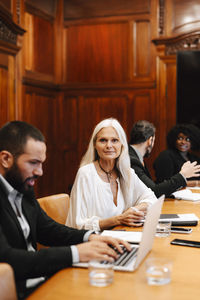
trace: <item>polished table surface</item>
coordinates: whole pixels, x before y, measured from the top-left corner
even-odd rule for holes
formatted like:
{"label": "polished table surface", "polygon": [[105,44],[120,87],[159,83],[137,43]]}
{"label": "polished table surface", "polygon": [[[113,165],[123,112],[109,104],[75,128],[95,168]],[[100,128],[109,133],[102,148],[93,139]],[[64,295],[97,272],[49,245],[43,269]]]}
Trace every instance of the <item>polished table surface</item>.
{"label": "polished table surface", "polygon": [[[72,268],[65,269],[57,273],[31,295],[27,300],[34,300],[38,299],[47,300],[82,299],[109,300],[128,299],[141,300],[145,299],[150,300],[160,299],[165,300],[177,300],[200,299],[200,248],[196,248],[170,245],[170,241],[175,238],[179,238],[200,241],[200,225],[193,227],[192,234],[171,234],[171,236],[163,238],[155,237],[153,248],[147,257],[167,257],[173,262],[172,276],[172,280],[170,284],[159,286],[148,286],[146,282],[145,273],[145,259],[135,272],[121,272],[115,271],[114,276],[114,282],[110,285],[106,287],[93,287],[89,285],[88,278],[88,269]],[[195,213],[200,219],[200,202],[194,202],[178,200],[166,199],[162,211],[164,213]],[[131,230],[127,226],[125,230]]]}

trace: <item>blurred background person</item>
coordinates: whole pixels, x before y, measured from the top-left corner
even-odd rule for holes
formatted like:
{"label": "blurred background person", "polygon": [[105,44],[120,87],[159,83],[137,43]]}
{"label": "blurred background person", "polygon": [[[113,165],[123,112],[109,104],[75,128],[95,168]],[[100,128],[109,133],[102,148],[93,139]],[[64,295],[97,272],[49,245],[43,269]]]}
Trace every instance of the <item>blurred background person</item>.
{"label": "blurred background person", "polygon": [[130,161],[128,153],[128,146],[125,133],[119,122],[116,119],[110,118],[102,121],[95,127],[86,153],[83,158],[74,183],[70,197],[70,208],[66,224],[78,228],[92,229],[97,231],[107,229],[117,225],[140,226],[140,221],[144,218],[148,205],[154,202],[156,198],[153,192],[148,188],[143,183],[138,177],[130,166]]}
{"label": "blurred background person", "polygon": [[[168,149],[161,152],[154,162],[154,166],[156,178],[156,182],[161,182],[166,179],[168,179],[179,171],[182,167],[184,163],[188,161],[193,162],[197,161],[197,164],[200,164],[200,157],[193,153],[192,151],[200,151],[200,129],[192,124],[177,124],[170,130],[167,136],[167,143]],[[200,186],[200,174],[198,177],[194,176],[195,177],[188,178],[187,185],[190,186]]]}
{"label": "blurred background person", "polygon": [[172,176],[170,178],[159,183],[155,183],[152,179],[151,175],[148,169],[145,164],[144,158],[149,157],[154,145],[156,128],[153,124],[145,120],[140,120],[133,125],[130,136],[130,140],[129,151],[131,166],[135,171],[138,176],[148,187],[152,189],[157,197],[161,196],[163,193],[167,198],[174,192],[179,189],[185,187],[187,184],[187,179],[193,176],[198,176],[197,172],[200,172],[200,165],[196,165],[195,163],[185,162],[178,172]]}

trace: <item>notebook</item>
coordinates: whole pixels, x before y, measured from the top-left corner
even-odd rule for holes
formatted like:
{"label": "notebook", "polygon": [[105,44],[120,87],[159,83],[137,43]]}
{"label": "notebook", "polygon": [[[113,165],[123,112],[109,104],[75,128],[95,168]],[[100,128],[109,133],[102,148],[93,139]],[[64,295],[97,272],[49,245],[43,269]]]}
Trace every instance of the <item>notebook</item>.
{"label": "notebook", "polygon": [[161,214],[160,217],[160,221],[169,221],[171,222],[173,226],[196,226],[198,224],[199,218],[193,213],[189,214]]}
{"label": "notebook", "polygon": [[[132,251],[133,255],[130,255],[130,260],[129,258],[125,265],[115,265],[114,263],[114,270],[123,271],[133,271],[137,269],[140,264],[149,252],[151,251],[153,243],[156,230],[156,227],[160,216],[163,203],[164,199],[164,195],[163,195],[154,202],[150,207],[147,212],[147,213],[142,234],[142,238],[140,243],[141,244],[132,246],[133,250]],[[88,263],[75,263],[77,264],[73,264],[73,266],[78,267],[88,267]]]}

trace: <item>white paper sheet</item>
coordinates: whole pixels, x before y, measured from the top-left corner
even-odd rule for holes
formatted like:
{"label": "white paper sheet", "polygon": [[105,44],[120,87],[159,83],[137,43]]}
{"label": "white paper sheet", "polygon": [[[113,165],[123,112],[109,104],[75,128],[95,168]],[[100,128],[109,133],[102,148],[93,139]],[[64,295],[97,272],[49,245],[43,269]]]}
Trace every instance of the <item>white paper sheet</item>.
{"label": "white paper sheet", "polygon": [[111,236],[115,238],[119,238],[126,241],[134,243],[139,243],[141,241],[142,233],[143,232],[128,231],[106,230],[104,230],[101,235],[106,236]]}
{"label": "white paper sheet", "polygon": [[172,194],[174,195],[176,199],[179,199],[191,201],[200,201],[200,193],[194,193],[189,189],[182,189],[184,190],[177,191]]}

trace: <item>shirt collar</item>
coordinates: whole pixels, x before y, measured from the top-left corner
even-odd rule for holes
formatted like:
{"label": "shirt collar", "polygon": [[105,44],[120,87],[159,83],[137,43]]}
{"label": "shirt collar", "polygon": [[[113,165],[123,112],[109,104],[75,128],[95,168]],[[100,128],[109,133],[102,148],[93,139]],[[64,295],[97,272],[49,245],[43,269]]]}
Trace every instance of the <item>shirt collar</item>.
{"label": "shirt collar", "polygon": [[4,190],[8,196],[11,195],[13,195],[14,199],[17,195],[17,194],[21,196],[22,198],[22,194],[21,194],[11,186],[9,182],[0,174],[0,182],[2,186],[4,189]]}

